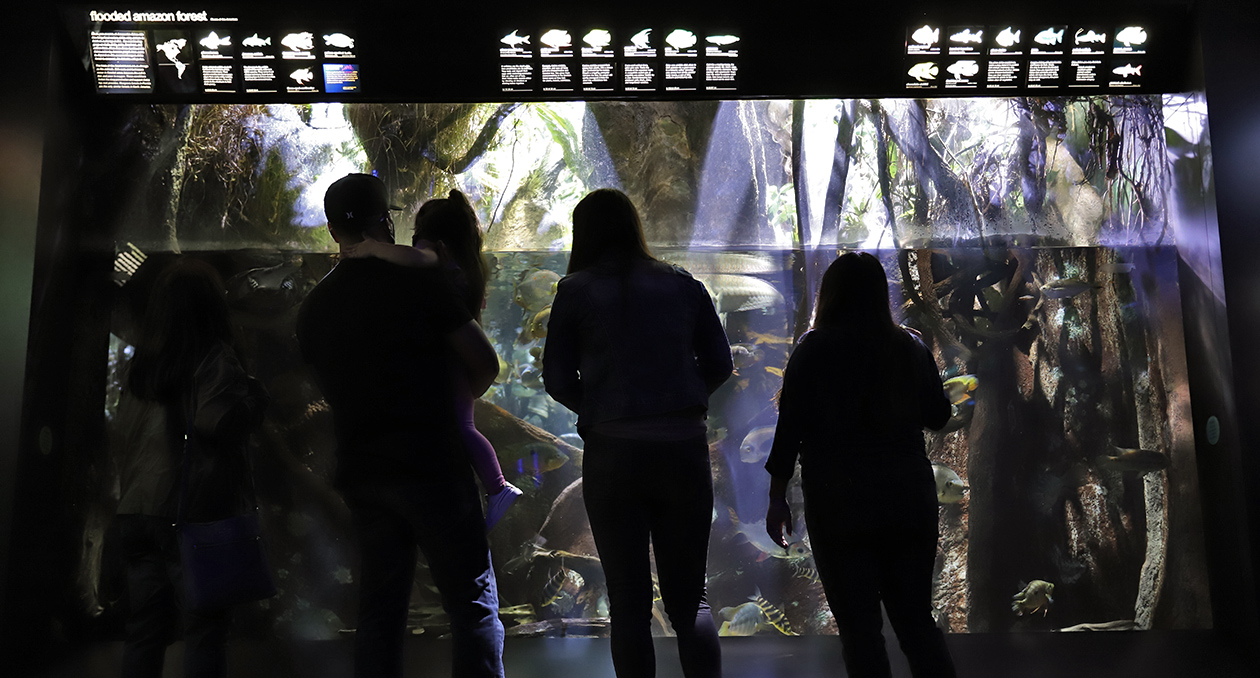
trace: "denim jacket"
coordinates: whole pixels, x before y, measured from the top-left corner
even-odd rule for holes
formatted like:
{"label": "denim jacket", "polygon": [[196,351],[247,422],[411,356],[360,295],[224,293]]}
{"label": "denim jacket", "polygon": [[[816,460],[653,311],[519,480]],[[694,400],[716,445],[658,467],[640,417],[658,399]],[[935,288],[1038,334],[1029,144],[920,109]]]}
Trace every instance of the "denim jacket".
{"label": "denim jacket", "polygon": [[694,409],[700,412],[707,408],[708,396],[730,376],[733,368],[729,345],[711,299],[703,285],[681,268],[655,261],[635,261],[625,275],[621,275],[602,264],[564,277],[559,283],[550,318],[543,361],[545,390],[557,401],[579,414],[578,428],[629,417],[641,417]]}

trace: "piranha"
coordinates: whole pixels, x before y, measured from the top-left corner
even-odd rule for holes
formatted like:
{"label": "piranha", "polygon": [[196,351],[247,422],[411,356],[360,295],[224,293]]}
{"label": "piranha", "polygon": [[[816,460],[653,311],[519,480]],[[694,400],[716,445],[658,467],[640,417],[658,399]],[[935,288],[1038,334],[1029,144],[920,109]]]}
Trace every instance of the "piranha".
{"label": "piranha", "polygon": [[1113,447],[1113,454],[1107,455],[1100,455],[1095,461],[1097,465],[1103,468],[1116,471],[1145,473],[1165,470],[1169,465],[1169,458],[1164,454],[1158,451],[1129,448]]}
{"label": "piranha", "polygon": [[1147,38],[1147,33],[1139,26],[1130,26],[1122,29],[1115,34],[1115,39],[1123,44],[1127,47],[1137,44],[1143,44]]}
{"label": "piranha", "polygon": [[553,48],[557,49],[569,46],[573,43],[568,31],[561,29],[553,29],[544,33],[540,38],[540,42]]}
{"label": "piranha", "polygon": [[215,31],[211,31],[207,36],[199,41],[202,46],[209,50],[216,50],[224,46],[229,46],[231,42],[230,36],[219,37]]}
{"label": "piranha", "polygon": [[1060,299],[1073,297],[1093,289],[1101,289],[1101,285],[1087,282],[1078,277],[1071,277],[1047,282],[1040,288],[1045,297],[1053,299]]}
{"label": "piranha", "polygon": [[1033,40],[1044,45],[1052,45],[1061,43],[1064,35],[1064,28],[1056,32],[1053,28],[1048,28],[1038,33]]}
{"label": "piranha", "polygon": [[542,269],[535,269],[531,271],[523,272],[515,287],[514,302],[528,311],[537,312],[550,304],[556,293],[557,285],[561,276],[553,271]]}
{"label": "piranha", "polygon": [[952,404],[960,404],[974,397],[972,394],[978,389],[978,378],[974,375],[967,374],[951,378],[947,380],[943,383],[943,387],[947,396]]}
{"label": "piranha", "polygon": [[961,43],[978,43],[982,42],[983,30],[973,32],[969,29],[965,29],[950,36],[950,41]]}
{"label": "piranha", "polygon": [[812,555],[807,545],[801,540],[797,539],[788,542],[788,546],[786,550],[773,543],[766,531],[764,519],[750,523],[744,523],[740,521],[737,514],[733,508],[728,507],[730,518],[737,532],[760,551],[757,558],[758,563],[769,557],[774,557],[782,559],[795,559],[806,558]]}
{"label": "piranha", "polygon": [[996,36],[995,41],[1002,47],[1009,48],[1020,41],[1020,36],[1022,31],[1018,30],[1012,31],[1010,27],[1006,27]]}
{"label": "piranha", "polygon": [[1012,611],[1021,616],[1041,610],[1044,616],[1048,613],[1048,609],[1053,603],[1054,584],[1043,580],[1032,580],[1018,593],[1012,596]]}
{"label": "piranha", "polygon": [[924,25],[913,32],[911,36],[914,41],[922,45],[929,45],[939,41],[939,29],[934,29],[927,25]]}
{"label": "piranha", "polygon": [[508,45],[510,47],[515,47],[521,44],[529,44],[531,35],[519,36],[517,30],[513,30],[511,33],[501,38],[501,42]]}
{"label": "piranha", "polygon": [[945,69],[957,78],[964,78],[976,75],[980,70],[977,62],[973,60],[960,60]]}
{"label": "piranha", "polygon": [[640,31],[630,38],[631,43],[639,49],[650,49],[650,34],[652,30],[651,27]]}
{"label": "piranha", "polygon": [[1086,42],[1100,43],[1106,41],[1106,35],[1095,32],[1092,29],[1082,33],[1083,29],[1078,29],[1075,35],[1075,40],[1076,44],[1080,44]]}
{"label": "piranha", "polygon": [[288,34],[281,39],[281,44],[289,48],[293,51],[308,51],[314,48],[313,34],[309,32],[301,32]]}
{"label": "piranha", "polygon": [[968,488],[956,472],[944,464],[933,463],[932,468],[936,485],[937,500],[941,504],[958,504],[963,498],[963,494]]}
{"label": "piranha", "polygon": [[611,34],[608,30],[600,29],[594,29],[587,33],[583,38],[583,42],[598,50],[602,49],[611,43]]}
{"label": "piranha", "polygon": [[906,73],[921,82],[927,80],[935,79],[939,72],[937,65],[933,62],[920,62],[911,67]]}
{"label": "piranha", "polygon": [[327,45],[343,49],[353,49],[355,44],[354,39],[343,33],[338,32],[322,36],[325,43]]}
{"label": "piranha", "polygon": [[666,43],[678,50],[688,49],[696,44],[697,38],[693,32],[682,29],[676,29],[669,34],[665,39]]}
{"label": "piranha", "polygon": [[775,426],[761,426],[750,431],[744,438],[740,446],[740,457],[742,462],[755,464],[762,463],[768,458],[773,442],[775,431]]}

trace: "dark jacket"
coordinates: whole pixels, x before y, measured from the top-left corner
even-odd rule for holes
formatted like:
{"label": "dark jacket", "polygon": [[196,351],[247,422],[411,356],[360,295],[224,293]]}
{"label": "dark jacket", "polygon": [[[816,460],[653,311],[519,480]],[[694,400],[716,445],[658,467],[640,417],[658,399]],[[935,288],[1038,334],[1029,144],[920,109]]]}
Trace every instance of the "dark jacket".
{"label": "dark jacket", "polygon": [[557,401],[579,414],[578,428],[619,419],[707,409],[708,396],[730,376],[733,368],[729,345],[705,286],[681,268],[655,261],[638,261],[622,276],[611,265],[601,265],[566,276],[559,282],[549,321],[543,373],[546,390]]}

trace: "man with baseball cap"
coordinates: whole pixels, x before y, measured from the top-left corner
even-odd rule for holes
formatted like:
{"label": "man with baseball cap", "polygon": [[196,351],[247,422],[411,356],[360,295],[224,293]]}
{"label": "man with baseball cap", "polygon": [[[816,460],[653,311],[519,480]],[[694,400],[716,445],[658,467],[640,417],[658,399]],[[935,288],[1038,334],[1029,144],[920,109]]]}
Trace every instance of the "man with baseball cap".
{"label": "man with baseball cap", "polygon": [[[343,258],[307,297],[298,315],[297,334],[301,348],[333,413],[338,463],[335,480],[349,507],[362,566],[358,576],[360,601],[355,643],[355,677],[402,676],[402,647],[417,553],[423,551],[451,622],[455,676],[502,676],[503,627],[498,618],[498,599],[478,492],[459,434],[448,360],[462,362],[475,395],[483,393],[498,374],[498,359],[486,336],[469,315],[440,268],[407,268],[373,258]],[[372,175],[351,174],[333,183],[324,195],[330,232],[342,250],[368,239],[393,243],[391,208],[383,181]]]}

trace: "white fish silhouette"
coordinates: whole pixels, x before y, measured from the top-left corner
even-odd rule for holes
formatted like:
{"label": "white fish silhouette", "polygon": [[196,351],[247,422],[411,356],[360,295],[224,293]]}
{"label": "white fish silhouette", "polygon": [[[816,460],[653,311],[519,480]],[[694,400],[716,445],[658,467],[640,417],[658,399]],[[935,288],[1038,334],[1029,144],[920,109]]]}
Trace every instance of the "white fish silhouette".
{"label": "white fish silhouette", "polygon": [[647,28],[642,30],[631,37],[631,43],[640,49],[646,49],[650,48],[650,38],[651,28]]}
{"label": "white fish silhouette", "polygon": [[691,47],[695,45],[697,41],[695,34],[689,31],[682,29],[676,29],[669,34],[665,39],[666,43],[678,50],[683,50]]}
{"label": "white fish silhouette", "polygon": [[311,68],[302,68],[291,73],[290,76],[294,81],[301,85],[306,85],[314,78]]}
{"label": "white fish silhouette", "polygon": [[979,66],[977,62],[973,60],[961,60],[949,66],[946,70],[953,74],[958,78],[970,77],[976,75],[979,71]]}
{"label": "white fish silhouette", "polygon": [[1012,32],[1011,27],[1007,27],[998,34],[995,39],[998,45],[1009,48],[1020,41],[1020,37],[1021,31],[1017,30]]}
{"label": "white fish silhouette", "polygon": [[1114,68],[1112,72],[1122,77],[1141,76],[1142,65],[1136,66],[1136,67],[1130,64],[1126,64],[1125,66]]}
{"label": "white fish silhouette", "polygon": [[1064,28],[1056,32],[1051,28],[1047,28],[1036,35],[1033,39],[1037,42],[1044,45],[1052,45],[1061,43],[1064,33]]}
{"label": "white fish silhouette", "polygon": [[731,44],[740,40],[739,36],[729,35],[715,35],[706,37],[706,41],[715,45],[723,46]]}
{"label": "white fish silhouette", "polygon": [[521,44],[528,44],[531,36],[519,36],[517,30],[513,30],[511,33],[501,38],[501,42],[511,47],[515,47]]}
{"label": "white fish silhouette", "polygon": [[932,29],[929,25],[925,25],[913,32],[911,38],[922,45],[930,45],[939,41],[939,29]]}
{"label": "white fish silhouette", "polygon": [[1143,44],[1147,39],[1147,33],[1139,26],[1130,26],[1122,29],[1116,33],[1115,38],[1119,42],[1123,43],[1126,47],[1130,47],[1135,44]]}
{"label": "white fish silhouette", "polygon": [[600,29],[591,30],[583,39],[583,42],[600,51],[611,43],[611,35],[608,30]]}
{"label": "white fish silhouette", "polygon": [[921,82],[927,80],[935,79],[939,71],[937,65],[933,62],[922,62],[916,64],[909,69],[908,74]]}
{"label": "white fish silhouette", "polygon": [[1082,29],[1078,29],[1075,36],[1076,45],[1087,41],[1088,42],[1100,43],[1105,42],[1106,38],[1105,34],[1100,34],[1092,30],[1082,33]]}
{"label": "white fish silhouette", "polygon": [[570,35],[567,31],[560,29],[552,29],[540,36],[540,42],[553,48],[557,49],[572,45],[572,40]]}
{"label": "white fish silhouette", "polygon": [[354,39],[349,36],[342,33],[335,33],[324,35],[323,39],[326,45],[344,49],[353,49],[355,44]]}
{"label": "white fish silhouette", "polygon": [[314,48],[313,34],[309,32],[302,32],[298,33],[290,33],[280,40],[281,44],[289,48],[294,51],[308,51]]}
{"label": "white fish silhouette", "polygon": [[253,35],[242,40],[242,45],[249,47],[259,47],[271,45],[271,38],[270,36],[265,39],[260,39],[257,33],[253,34]]}
{"label": "white fish silhouette", "polygon": [[185,46],[187,41],[182,38],[176,38],[157,45],[157,49],[169,60],[175,65],[178,79],[181,79],[187,65],[181,62],[178,58],[180,53]]}
{"label": "white fish silhouette", "polygon": [[969,28],[957,33],[950,36],[950,40],[954,42],[967,43],[967,42],[978,43],[982,42],[983,31],[972,32]]}
{"label": "white fish silhouette", "polygon": [[207,36],[198,42],[208,50],[215,50],[231,44],[230,36],[226,36],[221,38],[212,30]]}

